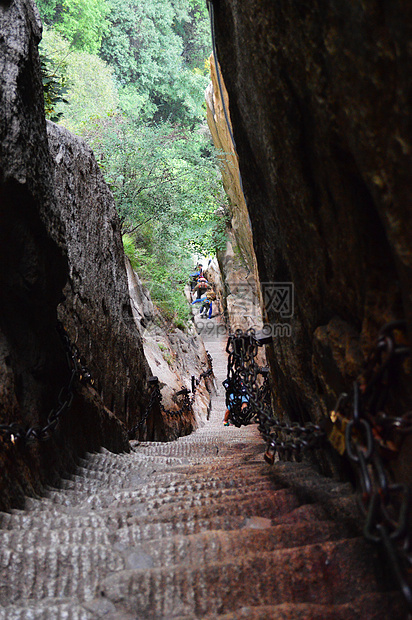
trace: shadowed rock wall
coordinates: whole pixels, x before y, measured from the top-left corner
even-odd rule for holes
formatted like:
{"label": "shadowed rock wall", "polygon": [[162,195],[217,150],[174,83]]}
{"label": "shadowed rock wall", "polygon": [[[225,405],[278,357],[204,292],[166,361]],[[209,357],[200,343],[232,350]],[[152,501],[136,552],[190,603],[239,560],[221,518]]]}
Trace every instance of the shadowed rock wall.
{"label": "shadowed rock wall", "polygon": [[[45,426],[50,410],[56,406],[60,389],[67,384],[69,377],[65,350],[56,330],[57,305],[62,298],[62,290],[68,275],[68,264],[64,247],[65,227],[55,203],[51,159],[48,149],[39,58],[36,48],[42,31],[37,10],[31,2],[15,1],[0,3],[0,255],[0,423],[8,424],[15,422],[24,427]],[[75,454],[98,448],[102,444],[113,450],[128,449],[127,440],[119,422],[104,407],[91,388],[81,387],[77,392],[70,412],[61,422],[53,439],[44,443],[34,443],[26,446],[4,442],[0,437],[0,460],[2,471],[0,486],[0,509],[23,503],[24,495],[40,492],[44,483],[55,481],[58,474],[72,465]]]}
{"label": "shadowed rock wall", "polygon": [[95,381],[95,386],[107,408],[130,427],[135,424],[146,399],[146,378],[150,372],[143,353],[142,341],[132,316],[120,229],[120,224],[112,196],[89,146],[80,138],[54,123],[48,122],[47,127],[50,149],[53,158],[54,182],[56,197],[56,208],[65,226],[65,235],[69,264],[69,279],[64,289],[65,301],[59,306],[59,313],[71,339],[79,348]]}
{"label": "shadowed rock wall", "polygon": [[[296,419],[319,418],[332,408],[337,394],[355,378],[383,323],[395,317],[406,317],[412,327],[412,238],[410,197],[412,180],[411,157],[411,52],[412,6],[405,2],[371,0],[350,2],[342,0],[221,0],[214,2],[219,59],[230,100],[230,110],[253,234],[261,282],[293,282],[295,289],[295,314],[291,322],[292,338],[276,337],[271,355],[279,410]],[[398,395],[398,412],[403,413],[408,403]],[[280,319],[269,310],[270,321]]]}

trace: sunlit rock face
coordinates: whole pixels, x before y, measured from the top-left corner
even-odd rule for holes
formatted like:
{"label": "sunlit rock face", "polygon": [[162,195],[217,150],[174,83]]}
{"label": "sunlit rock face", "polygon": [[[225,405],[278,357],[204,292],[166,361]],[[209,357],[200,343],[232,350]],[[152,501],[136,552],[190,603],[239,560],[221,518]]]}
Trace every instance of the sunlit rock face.
{"label": "sunlit rock face", "polygon": [[[0,3],[0,55],[2,68],[0,78],[0,389],[0,423],[16,422],[24,427],[45,426],[49,412],[56,406],[60,390],[68,384],[69,374],[65,350],[56,329],[57,315],[56,307],[62,298],[62,291],[69,271],[65,249],[65,226],[55,202],[51,156],[49,152],[44,115],[42,85],[37,47],[42,32],[37,10],[31,2],[16,1]],[[23,502],[24,495],[39,492],[45,482],[51,482],[72,464],[74,455],[104,445],[114,450],[127,449],[127,441],[119,422],[106,410],[91,389],[84,387],[78,391],[69,414],[62,419],[54,438],[44,443],[35,442],[27,447],[5,441],[0,456],[3,475],[0,484],[0,507],[4,509]]]}
{"label": "sunlit rock face", "polygon": [[[188,434],[197,427],[204,425],[208,416],[210,405],[210,392],[214,388],[210,378],[200,379],[201,374],[209,369],[209,364],[204,344],[193,325],[186,333],[167,324],[151,300],[149,292],[131,266],[130,262],[126,257],[126,265],[131,303],[134,320],[142,339],[144,354],[152,375],[158,378],[163,407],[167,411],[161,411],[157,408],[148,418],[147,423],[139,432],[138,437],[156,441],[172,440],[180,436]],[[181,412],[183,401],[182,388],[188,389],[190,393],[191,406]],[[192,376],[199,382],[192,396]]]}
{"label": "sunlit rock face", "polygon": [[[231,114],[261,282],[294,283],[294,317],[281,317],[269,306],[269,320],[290,324],[291,336],[276,336],[271,355],[279,409],[294,418],[321,417],[333,406],[337,394],[354,379],[382,324],[391,319],[406,317],[412,326],[412,230],[410,225],[411,165],[411,49],[412,7],[387,1],[345,2],[338,0],[319,1],[222,0],[215,5],[218,56],[229,95]],[[399,399],[399,409],[404,412],[406,403]]]}
{"label": "sunlit rock face", "polygon": [[[243,194],[238,160],[227,120],[230,122],[229,100],[223,79],[221,85],[227,116],[226,120],[213,54],[210,58],[211,80],[205,94],[207,109],[207,120],[214,144],[218,151],[219,162],[224,188],[229,200],[230,218],[225,246],[220,248],[217,254],[220,273],[214,274],[215,264],[210,265],[206,272],[208,279],[213,283],[218,294],[230,328],[233,332],[237,329],[246,330],[250,328],[262,329],[262,319],[260,289],[257,265],[248,213]],[[223,289],[220,282],[222,277]]]}

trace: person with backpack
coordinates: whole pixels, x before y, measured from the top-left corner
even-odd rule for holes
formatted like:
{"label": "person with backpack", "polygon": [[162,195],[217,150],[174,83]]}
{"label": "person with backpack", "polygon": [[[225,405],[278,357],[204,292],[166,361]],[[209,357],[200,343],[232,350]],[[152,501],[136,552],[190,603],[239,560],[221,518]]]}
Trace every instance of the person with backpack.
{"label": "person with backpack", "polygon": [[208,290],[211,288],[207,280],[202,276],[200,276],[197,281],[197,283],[193,290],[193,292],[197,292],[197,299],[200,299],[203,294]]}

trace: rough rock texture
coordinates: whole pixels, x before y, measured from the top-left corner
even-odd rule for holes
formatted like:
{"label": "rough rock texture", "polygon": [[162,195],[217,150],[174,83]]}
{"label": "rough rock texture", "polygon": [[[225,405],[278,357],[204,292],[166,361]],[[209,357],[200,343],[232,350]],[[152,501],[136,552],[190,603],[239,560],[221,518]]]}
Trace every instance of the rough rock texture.
{"label": "rough rock texture", "polygon": [[[69,381],[66,354],[56,330],[57,313],[56,307],[62,296],[62,289],[69,273],[63,246],[65,229],[54,203],[51,159],[48,150],[43,104],[43,97],[37,46],[42,31],[37,10],[32,3],[16,0],[0,4],[0,320],[0,423],[16,422],[24,426],[44,425],[49,412],[56,404],[60,389]],[[0,440],[0,460],[3,473],[0,484],[0,504],[3,509],[23,502],[23,495],[39,492],[45,482],[50,482],[73,462],[74,453],[97,448],[102,443],[111,449],[125,449],[128,445],[118,422],[107,413],[88,388],[82,388],[76,396],[69,420],[64,418],[52,442],[24,447]]]}
{"label": "rough rock texture", "polygon": [[[220,0],[215,6],[218,54],[229,96],[232,119],[261,281],[293,282],[295,289],[295,314],[291,322],[292,338],[277,337],[271,360],[279,406],[295,418],[320,417],[331,407],[342,386],[349,387],[383,322],[406,316],[412,328],[412,232],[410,220],[412,118],[410,114],[412,7],[404,2],[368,0],[347,3],[340,0],[304,2],[297,0]],[[404,413],[406,404],[399,399],[399,412]]]}
{"label": "rough rock texture", "polygon": [[[226,248],[218,252],[218,261],[221,274],[216,273],[216,265],[212,264],[207,270],[206,275],[215,285],[219,292],[220,286],[220,275],[223,282],[223,293],[221,299],[226,318],[232,331],[239,329],[245,330],[251,327],[260,329],[262,325],[261,298],[258,272],[249,217],[242,189],[238,160],[225,116],[217,76],[213,54],[210,58],[211,80],[205,94],[207,109],[207,120],[214,144],[218,150],[220,167],[224,188],[229,200],[231,223],[227,231]],[[222,90],[229,121],[230,117],[228,96],[223,80],[221,80]]]}
{"label": "rough rock texture", "polygon": [[107,408],[130,427],[137,421],[146,398],[146,377],[149,371],[143,353],[141,338],[132,316],[120,229],[120,224],[112,196],[89,146],[81,138],[48,121],[47,126],[50,149],[54,162],[54,180],[58,210],[65,225],[65,241],[67,248],[70,271],[69,280],[64,290],[65,300],[60,307],[60,315],[72,341],[78,346],[95,381],[95,386]]}
{"label": "rough rock texture", "polygon": [[[151,374],[158,377],[164,407],[167,411],[176,412],[181,408],[183,397],[176,394],[184,387],[191,391],[192,387],[191,380],[192,376],[198,380],[202,372],[208,370],[209,364],[203,342],[193,327],[189,333],[168,326],[152,302],[148,291],[142,283],[137,273],[133,271],[129,261],[126,257],[126,264],[130,296],[134,318],[142,339],[145,357],[151,370]],[[195,428],[203,425],[208,415],[210,404],[210,381],[202,379],[197,387],[191,409],[177,416],[162,413],[157,409],[149,416],[146,426],[148,439],[154,441],[172,440],[180,436],[188,434]]]}
{"label": "rough rock texture", "polygon": [[238,329],[245,330],[249,328],[261,329],[263,323],[259,295],[258,296],[259,283],[254,274],[249,267],[240,251],[236,236],[232,228],[227,230],[226,249],[218,253],[218,261],[213,261],[208,267],[205,273],[206,277],[216,288],[228,325],[233,332]]}

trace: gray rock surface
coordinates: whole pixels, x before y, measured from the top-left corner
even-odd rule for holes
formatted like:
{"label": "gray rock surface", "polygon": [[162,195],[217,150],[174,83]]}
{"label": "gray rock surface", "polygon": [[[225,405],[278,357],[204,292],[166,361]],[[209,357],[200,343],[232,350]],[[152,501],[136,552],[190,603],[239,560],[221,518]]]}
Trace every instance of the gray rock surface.
{"label": "gray rock surface", "polygon": [[[142,283],[137,273],[133,271],[129,261],[126,257],[126,264],[130,296],[134,318],[142,338],[144,353],[152,374],[158,377],[163,403],[166,410],[176,412],[180,407],[183,398],[175,395],[184,387],[191,391],[192,376],[198,380],[202,372],[207,371],[209,367],[206,351],[202,340],[193,327],[186,333],[167,324],[153,304],[148,291]],[[175,417],[165,414],[158,417],[156,427],[148,427],[151,432],[150,439],[154,440],[171,439],[187,434],[195,428],[204,424],[210,407],[210,381],[201,379],[197,387],[190,411]]]}
{"label": "gray rock surface", "polygon": [[[56,309],[67,274],[67,265],[63,252],[49,233],[50,206],[54,200],[44,116],[42,87],[37,46],[41,33],[40,21],[37,10],[31,2],[17,0],[11,3],[7,2],[0,4],[0,289],[0,423],[16,422],[24,426],[36,424],[45,419],[45,414],[55,405],[59,391],[67,380],[68,370],[60,340],[55,329]],[[22,502],[23,494],[38,491],[46,477],[55,474],[55,465],[46,473],[41,461],[46,451],[44,447],[25,451],[7,444],[2,446],[0,457],[3,474],[0,483],[0,504],[4,507],[17,502]],[[56,238],[61,240],[63,228],[57,218],[55,224]],[[61,457],[63,461],[69,454],[63,450]]]}
{"label": "gray rock surface", "polygon": [[120,230],[120,224],[112,196],[90,148],[82,139],[56,124],[48,122],[47,126],[50,149],[54,162],[54,181],[56,196],[56,207],[65,225],[65,239],[70,270],[68,282],[64,290],[65,300],[59,307],[59,313],[72,341],[78,346],[95,381],[95,386],[107,408],[130,427],[136,422],[144,405],[147,391],[145,380],[149,370],[144,358],[141,338],[134,321],[130,303]]}
{"label": "gray rock surface", "polygon": [[[262,303],[257,265],[249,217],[244,197],[239,168],[239,162],[231,137],[232,126],[228,127],[217,76],[213,54],[210,58],[211,81],[205,93],[207,112],[207,120],[214,144],[219,153],[219,162],[224,188],[229,200],[230,222],[226,231],[226,247],[219,249],[217,256],[220,274],[216,274],[216,265],[212,263],[207,269],[207,277],[213,281],[220,298],[230,330],[254,328],[258,330],[262,329]],[[230,122],[229,98],[222,78],[221,84],[225,107]],[[264,355],[262,350],[261,357],[263,362]],[[220,276],[223,286],[223,291],[220,283]]]}

